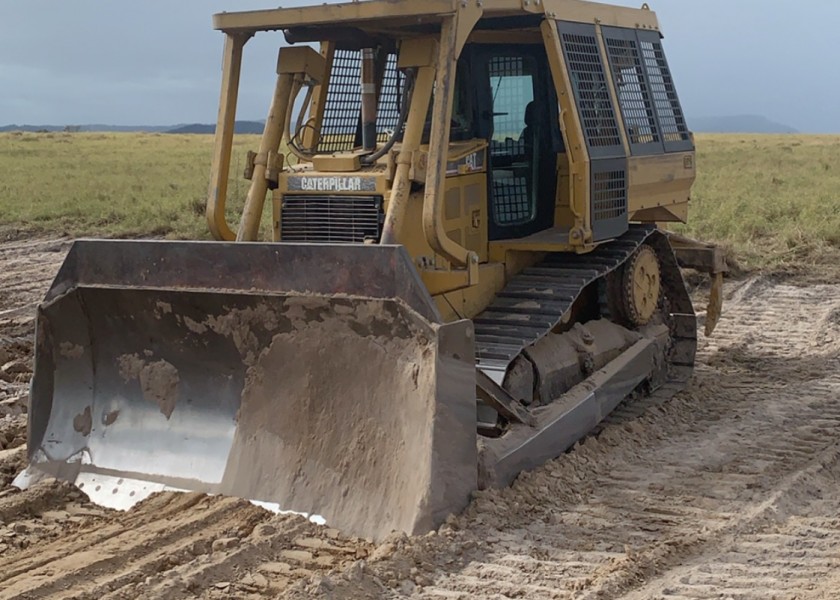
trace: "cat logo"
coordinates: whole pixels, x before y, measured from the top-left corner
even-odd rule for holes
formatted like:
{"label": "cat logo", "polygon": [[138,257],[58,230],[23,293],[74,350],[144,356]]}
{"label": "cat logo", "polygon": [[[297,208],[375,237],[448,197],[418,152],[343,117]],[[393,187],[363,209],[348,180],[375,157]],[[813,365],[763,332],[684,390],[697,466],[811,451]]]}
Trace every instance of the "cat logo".
{"label": "cat logo", "polygon": [[376,179],[371,177],[351,176],[291,176],[288,180],[288,191],[295,191],[320,192],[349,192],[372,191],[376,190]]}

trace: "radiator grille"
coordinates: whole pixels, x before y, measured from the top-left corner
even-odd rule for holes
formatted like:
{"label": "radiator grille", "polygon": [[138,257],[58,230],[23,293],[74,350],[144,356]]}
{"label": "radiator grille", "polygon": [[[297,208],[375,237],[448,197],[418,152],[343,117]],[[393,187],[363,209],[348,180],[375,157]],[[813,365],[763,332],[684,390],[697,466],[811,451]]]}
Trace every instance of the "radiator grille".
{"label": "radiator grille", "polygon": [[626,194],[625,171],[621,169],[593,173],[593,200],[592,205],[594,222],[622,217],[626,214]]}
{"label": "radiator grille", "polygon": [[351,243],[362,243],[367,239],[379,240],[383,218],[382,196],[336,196],[286,195],[283,200],[281,212],[281,237],[283,241],[292,242]]}
{"label": "radiator grille", "polygon": [[591,207],[593,240],[598,241],[614,238],[623,234],[628,228],[627,201],[627,167],[625,159],[604,159],[591,162]]}

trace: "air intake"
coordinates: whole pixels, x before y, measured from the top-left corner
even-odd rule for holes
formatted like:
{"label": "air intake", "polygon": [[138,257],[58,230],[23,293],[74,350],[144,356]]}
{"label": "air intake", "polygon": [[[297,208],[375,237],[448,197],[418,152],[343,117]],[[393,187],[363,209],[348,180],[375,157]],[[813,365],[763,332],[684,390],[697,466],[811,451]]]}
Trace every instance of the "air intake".
{"label": "air intake", "polygon": [[379,241],[383,217],[382,196],[339,196],[285,195],[281,211],[281,240],[289,242],[356,243],[363,243],[367,240]]}

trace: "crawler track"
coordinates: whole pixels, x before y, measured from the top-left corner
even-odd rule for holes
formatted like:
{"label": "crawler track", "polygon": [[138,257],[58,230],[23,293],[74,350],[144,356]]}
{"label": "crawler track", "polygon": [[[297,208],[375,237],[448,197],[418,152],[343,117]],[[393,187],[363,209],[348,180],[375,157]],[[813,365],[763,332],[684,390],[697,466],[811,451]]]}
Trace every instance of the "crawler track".
{"label": "crawler track", "polygon": [[674,365],[682,380],[690,373],[696,344],[696,327],[690,300],[685,291],[673,253],[663,234],[650,225],[632,225],[629,231],[620,238],[589,253],[580,255],[568,254],[549,255],[545,260],[513,277],[487,308],[473,320],[475,326],[477,366],[500,383],[507,368],[517,356],[568,318],[574,304],[587,287],[603,282],[608,275],[622,266],[643,243],[653,244],[662,263],[664,288],[674,312],[672,332]]}

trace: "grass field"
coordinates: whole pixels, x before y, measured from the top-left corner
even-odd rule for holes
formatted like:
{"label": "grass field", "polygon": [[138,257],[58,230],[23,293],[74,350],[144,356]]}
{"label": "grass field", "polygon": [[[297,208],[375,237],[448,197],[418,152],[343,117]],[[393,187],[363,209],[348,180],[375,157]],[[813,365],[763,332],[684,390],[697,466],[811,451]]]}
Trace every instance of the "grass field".
{"label": "grass field", "polygon": [[[0,136],[0,230],[37,231],[74,236],[152,236],[192,239],[208,238],[204,213],[214,136],[198,135],[111,133],[10,133]],[[234,143],[229,193],[231,215],[241,208],[248,182],[241,177],[247,151],[257,147],[260,136],[238,136]]]}
{"label": "grass field", "polygon": [[680,228],[690,236],[725,244],[741,265],[749,269],[760,268],[783,269],[825,265],[836,266],[840,260],[840,136],[770,135],[707,135],[697,135],[697,155],[698,178],[694,188],[688,224]]}
{"label": "grass field", "polygon": [[[0,135],[0,230],[17,237],[32,232],[76,236],[148,236],[207,239],[204,212],[213,136],[160,134],[10,133]],[[784,269],[794,265],[835,264],[840,256],[840,136],[697,135],[698,173],[688,225],[678,228],[691,236],[724,244],[743,268]],[[246,152],[257,147],[258,136],[241,136],[235,141],[230,188],[230,209],[232,222],[246,192],[248,182],[241,178]]]}

